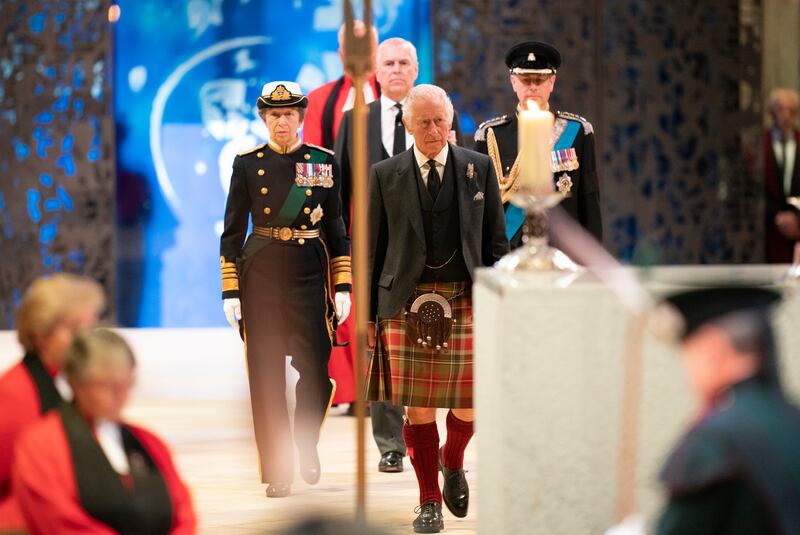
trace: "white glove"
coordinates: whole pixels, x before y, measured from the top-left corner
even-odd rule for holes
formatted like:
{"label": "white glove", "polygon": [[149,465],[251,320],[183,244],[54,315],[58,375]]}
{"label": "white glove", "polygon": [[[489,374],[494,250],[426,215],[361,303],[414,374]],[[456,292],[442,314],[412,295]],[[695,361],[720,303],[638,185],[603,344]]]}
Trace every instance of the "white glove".
{"label": "white glove", "polygon": [[625,518],[622,523],[613,526],[606,531],[604,535],[645,535],[645,522],[643,517],[639,514],[635,513]]}
{"label": "white glove", "polygon": [[340,324],[344,322],[349,315],[351,306],[350,292],[335,292],[335,307],[337,319]]}
{"label": "white glove", "polygon": [[223,300],[224,312],[228,322],[232,327],[238,331],[239,327],[238,321],[242,319],[240,298],[227,298]]}

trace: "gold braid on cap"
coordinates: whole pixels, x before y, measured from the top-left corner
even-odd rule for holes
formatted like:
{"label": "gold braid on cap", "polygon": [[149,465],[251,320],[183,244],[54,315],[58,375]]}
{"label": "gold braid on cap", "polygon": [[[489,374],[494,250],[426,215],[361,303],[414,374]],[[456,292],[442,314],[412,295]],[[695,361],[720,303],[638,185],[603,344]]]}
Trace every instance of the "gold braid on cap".
{"label": "gold braid on cap", "polygon": [[520,168],[520,157],[518,153],[507,177],[503,172],[502,164],[495,135],[492,128],[488,128],[486,137],[487,143],[487,151],[495,169],[501,194],[501,199],[503,203],[509,202],[511,198],[518,189],[518,180]]}

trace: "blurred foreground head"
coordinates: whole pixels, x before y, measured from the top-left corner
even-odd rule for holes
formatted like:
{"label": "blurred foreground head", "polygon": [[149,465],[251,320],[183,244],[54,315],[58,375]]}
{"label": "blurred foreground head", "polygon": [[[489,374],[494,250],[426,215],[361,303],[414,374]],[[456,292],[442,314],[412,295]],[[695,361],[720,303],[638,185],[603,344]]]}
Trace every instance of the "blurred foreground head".
{"label": "blurred foreground head", "polygon": [[64,372],[74,393],[74,399],[80,413],[90,419],[120,420],[122,412],[135,381],[134,373],[136,362],[133,352],[128,344],[121,336],[107,329],[85,330],[78,334],[67,352],[64,364]]}
{"label": "blurred foreground head", "polygon": [[719,286],[694,289],[670,295],[665,301],[680,317],[681,356],[688,379],[693,389],[703,402],[711,402],[733,384],[749,379],[754,378],[767,385],[779,387],[780,382],[773,330],[770,321],[772,307],[781,297],[778,292],[767,288],[747,286]]}
{"label": "blurred foreground head", "polygon": [[89,278],[71,274],[61,273],[37,279],[27,290],[16,314],[15,323],[19,341],[27,353],[36,353],[48,367],[60,370],[66,350],[72,342],[78,330],[95,325],[105,305],[105,299],[102,287],[95,281]]}

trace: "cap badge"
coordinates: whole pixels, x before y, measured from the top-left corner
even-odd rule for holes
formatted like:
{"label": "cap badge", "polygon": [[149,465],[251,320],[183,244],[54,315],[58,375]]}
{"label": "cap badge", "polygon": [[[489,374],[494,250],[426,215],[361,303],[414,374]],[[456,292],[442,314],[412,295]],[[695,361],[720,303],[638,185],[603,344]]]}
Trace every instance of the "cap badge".
{"label": "cap badge", "polygon": [[269,96],[270,100],[278,102],[279,101],[286,101],[291,99],[291,93],[287,90],[285,86],[280,83],[273,91]]}
{"label": "cap badge", "polygon": [[534,62],[536,61],[536,57],[534,53],[532,52],[530,52],[527,57],[527,61],[530,62]]}

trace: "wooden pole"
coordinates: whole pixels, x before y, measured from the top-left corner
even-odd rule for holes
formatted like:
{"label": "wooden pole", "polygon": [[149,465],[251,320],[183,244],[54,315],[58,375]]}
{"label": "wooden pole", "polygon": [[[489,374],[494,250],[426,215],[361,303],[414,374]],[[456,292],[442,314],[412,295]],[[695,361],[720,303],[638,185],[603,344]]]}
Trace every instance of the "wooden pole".
{"label": "wooden pole", "polygon": [[364,30],[362,35],[356,35],[351,0],[344,0],[345,35],[345,71],[352,80],[355,91],[355,102],[353,112],[353,167],[352,262],[354,279],[355,337],[353,349],[355,353],[356,411],[357,440],[355,517],[357,522],[366,522],[366,514],[365,391],[367,336],[367,324],[369,320],[368,256],[367,193],[367,109],[362,86],[373,70],[373,42],[370,0],[364,0]]}
{"label": "wooden pole", "polygon": [[367,243],[367,223],[366,128],[366,106],[363,91],[363,76],[353,77],[353,84],[357,87],[355,105],[353,114],[354,122],[354,135],[353,218],[353,259],[356,333],[355,348],[355,368],[357,392],[356,406],[357,426],[357,485],[356,520],[365,521],[366,492],[365,453],[365,380],[366,369],[365,360],[367,348],[366,339],[367,335],[366,330],[369,319]]}

